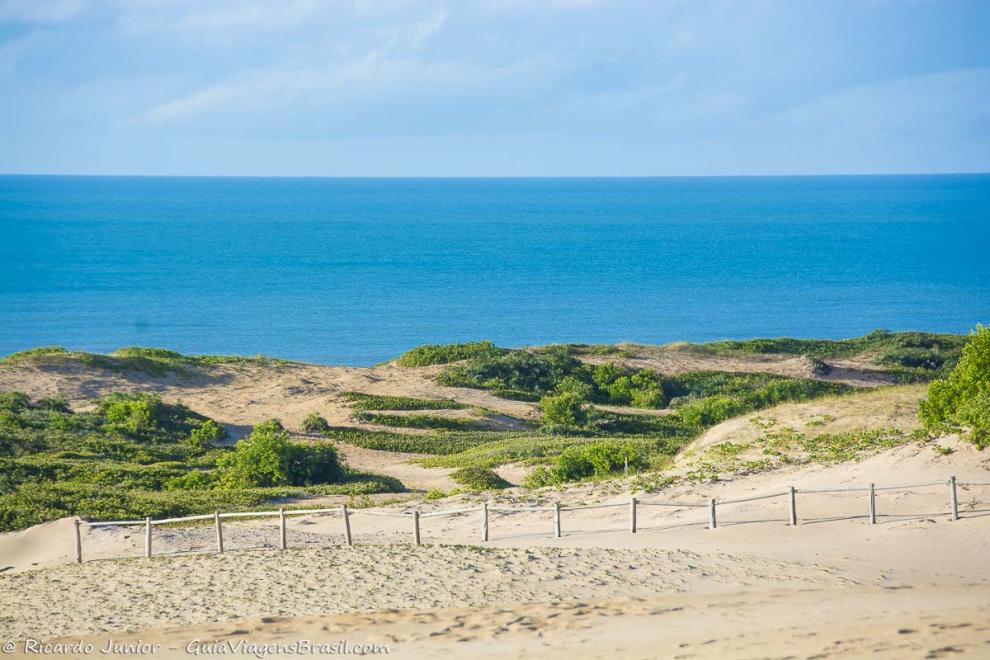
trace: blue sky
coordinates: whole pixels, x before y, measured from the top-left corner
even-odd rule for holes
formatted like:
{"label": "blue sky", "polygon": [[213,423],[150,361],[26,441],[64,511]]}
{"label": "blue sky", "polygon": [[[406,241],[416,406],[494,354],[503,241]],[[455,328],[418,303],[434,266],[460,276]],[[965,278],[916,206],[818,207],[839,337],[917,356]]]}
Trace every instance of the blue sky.
{"label": "blue sky", "polygon": [[575,176],[971,172],[990,170],[990,2],[945,0],[771,1],[424,0],[417,2],[371,0],[0,0],[0,173],[378,176]]}

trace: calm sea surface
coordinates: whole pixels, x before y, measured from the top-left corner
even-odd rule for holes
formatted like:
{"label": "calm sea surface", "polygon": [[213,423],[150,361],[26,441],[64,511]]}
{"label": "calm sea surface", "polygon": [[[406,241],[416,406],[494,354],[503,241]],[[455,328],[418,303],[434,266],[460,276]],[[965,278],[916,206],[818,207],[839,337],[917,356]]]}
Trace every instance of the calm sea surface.
{"label": "calm sea surface", "polygon": [[963,332],[990,320],[990,176],[639,179],[396,180],[324,179],[0,177],[0,354],[51,343],[100,352],[127,345],[160,346],[191,353],[260,353],[326,363],[367,364],[389,358],[416,344],[487,338],[506,346],[552,342],[660,342],[778,335],[828,337],[856,336],[877,327]]}

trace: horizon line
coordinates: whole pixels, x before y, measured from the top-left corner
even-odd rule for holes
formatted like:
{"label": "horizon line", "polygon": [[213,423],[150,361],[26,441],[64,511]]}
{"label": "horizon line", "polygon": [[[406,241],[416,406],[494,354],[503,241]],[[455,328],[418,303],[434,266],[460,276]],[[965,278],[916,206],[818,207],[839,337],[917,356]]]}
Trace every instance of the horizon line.
{"label": "horizon line", "polygon": [[791,178],[885,177],[990,176],[990,170],[984,171],[890,172],[843,173],[733,174],[643,175],[304,175],[282,174],[154,174],[60,173],[0,172],[0,177],[97,178],[163,178],[208,179],[215,178],[238,179],[326,179],[349,180],[499,180],[538,179],[554,180],[569,179],[573,180],[626,179],[694,179]]}

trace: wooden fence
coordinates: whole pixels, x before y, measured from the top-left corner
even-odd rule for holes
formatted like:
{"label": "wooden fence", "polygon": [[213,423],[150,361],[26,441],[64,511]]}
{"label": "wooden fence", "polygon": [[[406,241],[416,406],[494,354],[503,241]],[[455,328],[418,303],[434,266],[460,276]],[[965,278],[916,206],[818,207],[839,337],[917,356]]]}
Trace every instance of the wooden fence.
{"label": "wooden fence", "polygon": [[630,497],[629,503],[619,503],[565,506],[558,502],[548,506],[495,506],[486,501],[479,506],[423,513],[418,510],[400,513],[365,509],[350,510],[346,504],[339,507],[248,512],[229,512],[161,519],[126,520],[91,522],[76,518],[74,522],[75,557],[77,563],[83,562],[81,527],[145,526],[144,557],[152,557],[153,529],[157,525],[214,520],[217,553],[224,552],[223,519],[277,517],[279,521],[280,549],[287,549],[287,518],[293,516],[340,513],[345,540],[348,545],[353,545],[350,520],[352,514],[411,519],[414,544],[421,545],[420,523],[421,519],[481,512],[480,538],[483,543],[489,541],[489,513],[509,513],[531,511],[541,511],[553,513],[553,537],[562,538],[561,512],[628,507],[629,532],[637,533],[637,509],[642,506],[708,509],[708,529],[716,529],[718,525],[717,515],[719,507],[773,498],[787,498],[790,525],[796,526],[799,522],[797,504],[799,495],[843,493],[866,493],[868,500],[868,516],[870,524],[877,524],[877,492],[941,486],[947,487],[949,506],[946,513],[954,521],[960,519],[958,507],[957,486],[990,486],[990,482],[958,482],[954,475],[947,480],[886,486],[879,486],[871,482],[869,486],[815,489],[798,489],[792,486],[784,491],[735,499],[719,500],[710,497],[707,502],[678,502]]}

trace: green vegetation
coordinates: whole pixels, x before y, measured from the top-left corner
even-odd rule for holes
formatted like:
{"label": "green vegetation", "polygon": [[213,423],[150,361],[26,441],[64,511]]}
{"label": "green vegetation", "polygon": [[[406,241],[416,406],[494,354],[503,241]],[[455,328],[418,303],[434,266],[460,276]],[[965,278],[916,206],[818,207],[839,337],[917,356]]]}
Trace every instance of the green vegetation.
{"label": "green vegetation", "polygon": [[180,405],[163,403],[157,396],[142,394],[115,394],[98,401],[94,412],[73,413],[60,398],[32,401],[20,392],[0,392],[0,530],[11,530],[70,515],[104,519],[175,516],[209,512],[216,509],[265,508],[273,497],[335,494],[360,494],[402,490],[397,480],[349,471],[340,465],[333,447],[327,444],[293,445],[282,427],[272,421],[261,426],[234,447],[217,446],[227,436],[221,425]]}
{"label": "green vegetation", "polygon": [[356,415],[359,420],[373,424],[395,427],[458,431],[484,430],[487,426],[478,420],[471,419],[453,418],[436,415],[424,414],[415,414],[407,415],[371,412],[361,412]]}
{"label": "green vegetation", "polygon": [[474,432],[448,432],[429,434],[417,434],[388,431],[369,430],[350,427],[331,427],[325,434],[329,439],[375,450],[410,453],[421,453],[438,455],[456,453],[472,447],[519,434],[512,432],[478,431]]}
{"label": "green vegetation", "polygon": [[303,420],[302,427],[303,431],[309,433],[325,433],[330,427],[326,419],[317,412],[313,411]]}
{"label": "green vegetation", "polygon": [[862,337],[840,340],[800,339],[787,338],[757,339],[738,341],[721,341],[691,347],[695,350],[713,353],[738,352],[804,355],[816,359],[866,357],[901,377],[902,381],[926,380],[948,372],[959,358],[967,337],[959,335],[918,332],[902,332],[896,333],[885,330],[876,330]]}
{"label": "green vegetation", "polygon": [[511,485],[490,469],[475,467],[465,467],[457,470],[450,475],[451,479],[470,490],[477,491],[496,490],[505,488]]}
{"label": "green vegetation", "polygon": [[233,452],[226,453],[217,460],[215,482],[224,488],[230,489],[292,485],[299,486],[338,482],[343,479],[345,472],[338,460],[334,446],[325,443],[307,444],[292,443],[282,424],[273,419],[256,426],[248,437],[238,441]]}
{"label": "green vegetation", "polygon": [[942,432],[961,429],[972,442],[982,449],[990,446],[990,326],[977,326],[976,331],[962,351],[962,356],[958,363],[946,377],[932,381],[929,387],[928,399],[920,403],[919,416],[926,429],[932,432]]}
{"label": "green vegetation", "polygon": [[411,367],[445,364],[458,361],[475,358],[491,357],[503,353],[504,349],[499,348],[489,341],[448,344],[437,344],[423,345],[410,350],[400,356],[396,361],[400,366]]}
{"label": "green vegetation", "polygon": [[51,346],[13,353],[0,359],[0,365],[12,365],[29,363],[47,365],[59,365],[73,360],[87,367],[104,369],[117,372],[144,373],[155,376],[162,376],[170,373],[185,374],[194,368],[220,364],[258,364],[266,366],[288,365],[287,361],[267,357],[263,355],[253,356],[203,355],[187,356],[167,349],[134,347],[121,348],[109,354],[69,351],[60,346]]}
{"label": "green vegetation", "polygon": [[540,466],[527,476],[525,485],[529,488],[560,485],[565,483],[593,478],[607,478],[623,472],[628,464],[630,472],[642,470],[648,466],[649,462],[643,452],[642,446],[629,442],[606,440],[568,447],[563,450],[549,468]]}
{"label": "green vegetation", "polygon": [[342,394],[346,400],[350,402],[353,409],[357,411],[401,411],[424,410],[444,410],[463,409],[469,407],[450,399],[425,399],[401,396],[381,395],[375,395],[358,392],[346,392]]}
{"label": "green vegetation", "polygon": [[904,431],[894,428],[869,428],[837,433],[808,434],[789,427],[777,427],[775,419],[755,417],[749,421],[764,432],[757,438],[745,443],[723,442],[709,446],[689,464],[691,468],[686,475],[688,480],[705,481],[718,479],[721,475],[759,472],[791,464],[829,464],[862,459],[879,451],[912,442],[927,440],[922,433]]}

